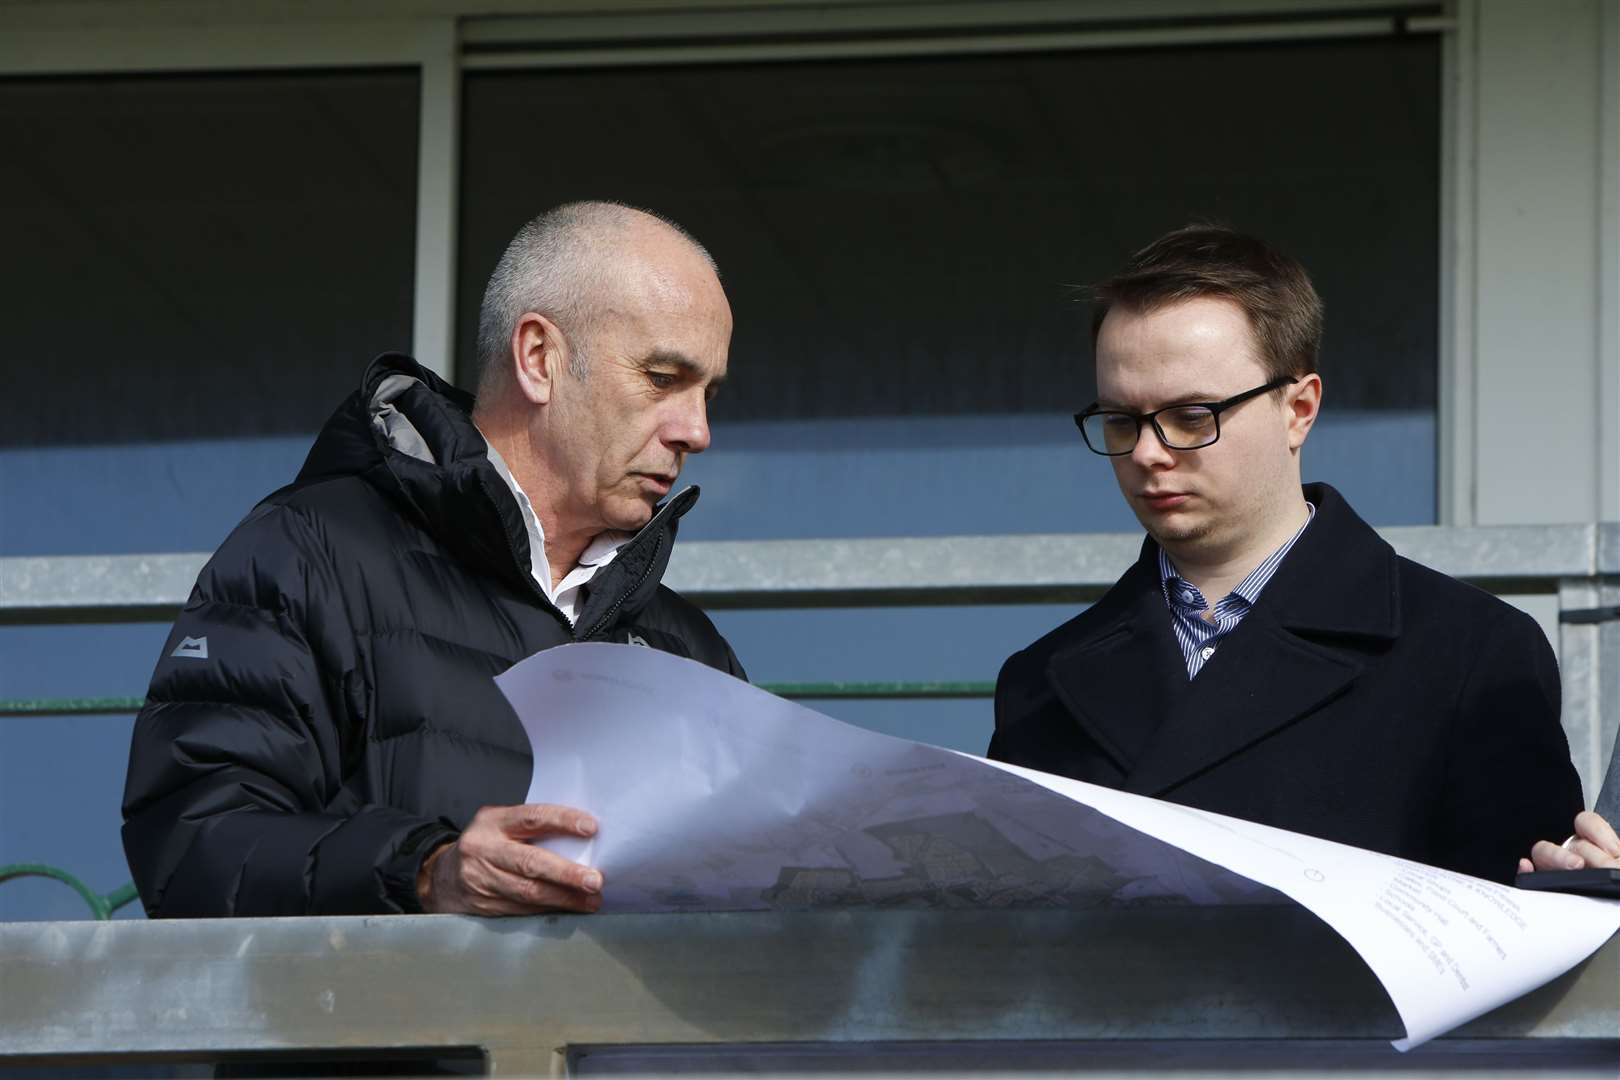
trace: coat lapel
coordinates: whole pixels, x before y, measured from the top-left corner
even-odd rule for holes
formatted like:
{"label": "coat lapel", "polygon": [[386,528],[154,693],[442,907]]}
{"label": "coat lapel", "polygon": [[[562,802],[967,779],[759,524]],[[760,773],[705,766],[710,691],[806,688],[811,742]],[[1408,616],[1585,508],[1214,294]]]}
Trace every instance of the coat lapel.
{"label": "coat lapel", "polygon": [[1157,796],[1302,718],[1347,690],[1361,670],[1361,664],[1331,649],[1313,643],[1276,624],[1259,605],[1223,641],[1192,683],[1185,682],[1168,712],[1162,715],[1154,736],[1127,781],[1127,791]]}
{"label": "coat lapel", "polygon": [[1153,734],[1157,719],[1168,712],[1177,688],[1174,678],[1178,671],[1185,682],[1185,669],[1171,627],[1156,569],[1156,548],[1149,543],[1140,559],[1098,605],[1110,609],[1093,632],[1053,654],[1047,666],[1047,681],[1084,733],[1106,753],[1122,773],[1131,773]]}

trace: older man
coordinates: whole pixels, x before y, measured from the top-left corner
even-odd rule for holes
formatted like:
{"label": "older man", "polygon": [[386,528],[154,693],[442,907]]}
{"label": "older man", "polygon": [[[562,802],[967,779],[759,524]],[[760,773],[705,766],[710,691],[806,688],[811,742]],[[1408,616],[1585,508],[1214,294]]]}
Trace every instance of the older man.
{"label": "older man", "polygon": [[1192,226],[1161,237],[1096,290],[1101,305],[1095,330],[1098,401],[1076,417],[1087,447],[1111,461],[1120,490],[1148,534],[1138,561],[1096,605],[1008,660],[998,681],[991,757],[1505,881],[1535,841],[1566,833],[1582,799],[1559,720],[1559,679],[1552,652],[1535,621],[1490,595],[1400,557],[1327,484],[1301,485],[1301,453],[1323,399],[1316,361],[1322,327],[1320,302],[1302,266],[1261,241],[1220,228]]}
{"label": "older man", "polygon": [[527,843],[546,834],[591,835],[597,825],[584,810],[521,803],[530,782],[531,746],[492,678],[530,653],[569,641],[620,641],[660,648],[742,675],[732,650],[700,611],[660,584],[679,520],[698,497],[695,487],[670,497],[685,457],[709,446],[706,406],[725,376],[732,318],[711,257],[675,224],[614,203],[577,203],[550,210],[519,230],[490,279],[479,320],[480,385],[476,401],[404,356],[380,357],[322,431],[296,481],[260,502],[207,564],[164,649],[134,735],[124,804],[126,852],[148,914],[166,916],[456,911],[498,915],[597,908],[601,875]]}

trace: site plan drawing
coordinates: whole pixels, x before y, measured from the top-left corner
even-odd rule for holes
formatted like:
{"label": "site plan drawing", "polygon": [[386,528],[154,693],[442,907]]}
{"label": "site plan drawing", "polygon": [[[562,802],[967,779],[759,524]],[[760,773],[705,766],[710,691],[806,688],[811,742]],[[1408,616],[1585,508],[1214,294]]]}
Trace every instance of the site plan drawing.
{"label": "site plan drawing", "polygon": [[1584,960],[1620,928],[1620,902],[1522,891],[1373,852],[859,729],[684,658],[633,645],[581,644],[545,650],[497,678],[536,748],[529,800],[585,808],[601,822],[593,839],[547,841],[545,847],[604,871],[604,911],[645,912],[855,908],[1110,908],[1143,905],[1301,904],[1342,934],[1382,982],[1408,1031],[1398,1048],[1412,1047],[1539,986]]}

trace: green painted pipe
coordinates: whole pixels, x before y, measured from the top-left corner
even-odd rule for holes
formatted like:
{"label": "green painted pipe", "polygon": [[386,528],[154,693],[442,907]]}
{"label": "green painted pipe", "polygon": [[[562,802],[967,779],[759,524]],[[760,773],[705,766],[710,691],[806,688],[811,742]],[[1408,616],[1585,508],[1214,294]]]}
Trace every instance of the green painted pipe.
{"label": "green painted pipe", "polygon": [[[801,699],[865,698],[872,699],[929,699],[990,697],[995,685],[990,682],[960,681],[899,681],[853,682],[780,682],[759,684],[761,688],[786,698]],[[75,715],[137,713],[145,703],[142,697],[102,697],[91,698],[0,699],[0,716]]]}
{"label": "green painted pipe", "polygon": [[81,715],[137,712],[144,706],[144,697],[104,697],[97,698],[7,699],[0,699],[0,716],[49,715]]}
{"label": "green painted pipe", "polygon": [[80,879],[64,870],[44,864],[23,863],[0,866],[0,883],[24,877],[41,877],[58,881],[67,885],[80,895],[90,909],[94,919],[104,921],[111,918],[112,913],[137,899],[137,893],[132,883],[128,883],[104,895],[95,892]]}

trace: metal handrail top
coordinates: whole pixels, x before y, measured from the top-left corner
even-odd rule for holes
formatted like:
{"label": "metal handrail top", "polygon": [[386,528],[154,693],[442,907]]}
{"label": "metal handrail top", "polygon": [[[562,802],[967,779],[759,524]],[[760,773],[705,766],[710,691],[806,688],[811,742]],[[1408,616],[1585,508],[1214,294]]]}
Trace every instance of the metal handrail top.
{"label": "metal handrail top", "polygon": [[[691,542],[676,546],[665,583],[697,602],[716,607],[781,607],[1090,600],[1101,594],[1138,555],[1140,534],[971,535],[917,538],[813,539]],[[0,558],[0,623],[167,619],[182,605],[208,554],[189,552],[117,555],[55,555]],[[1378,530],[1403,555],[1447,574],[1502,592],[1555,592],[1557,580],[1620,574],[1620,523],[1460,527],[1404,526]]]}

